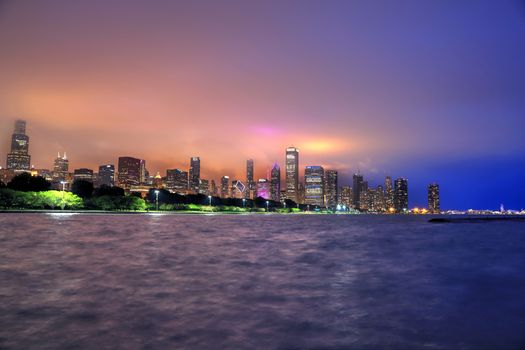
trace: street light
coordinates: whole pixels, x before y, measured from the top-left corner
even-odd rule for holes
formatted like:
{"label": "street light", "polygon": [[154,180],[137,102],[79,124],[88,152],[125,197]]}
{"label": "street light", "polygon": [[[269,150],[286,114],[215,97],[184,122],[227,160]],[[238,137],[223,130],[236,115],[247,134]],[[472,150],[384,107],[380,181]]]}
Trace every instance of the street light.
{"label": "street light", "polygon": [[68,182],[64,181],[59,182],[62,184],[62,191],[65,191],[65,184]]}
{"label": "street light", "polygon": [[209,206],[213,205],[212,204],[212,196],[210,195],[208,196],[209,202]]}
{"label": "street light", "polygon": [[245,207],[246,199],[244,198],[242,199],[243,207],[244,209]]}
{"label": "street light", "polygon": [[156,200],[156,209],[158,212],[159,208],[159,204],[158,200],[159,192],[160,192],[159,190],[155,190]]}
{"label": "street light", "polygon": [[269,202],[267,199],[266,203],[266,207],[268,213],[269,211]]}

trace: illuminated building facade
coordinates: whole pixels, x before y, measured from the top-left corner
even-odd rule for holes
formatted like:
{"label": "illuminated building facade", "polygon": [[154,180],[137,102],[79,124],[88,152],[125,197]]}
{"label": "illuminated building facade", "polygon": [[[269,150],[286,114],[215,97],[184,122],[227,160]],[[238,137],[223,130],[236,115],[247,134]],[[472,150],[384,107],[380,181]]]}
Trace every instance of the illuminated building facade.
{"label": "illuminated building facade", "polygon": [[270,188],[270,182],[266,179],[258,179],[256,190],[257,194],[256,193],[257,197],[261,197],[268,200],[271,199]]}
{"label": "illuminated building facade", "polygon": [[220,197],[223,198],[228,198],[229,196],[229,176],[224,176],[221,178],[221,182]]}
{"label": "illuminated building facade", "polygon": [[199,193],[205,195],[209,195],[210,192],[209,187],[209,180],[205,179],[200,179],[199,182]]}
{"label": "illuminated building facade", "polygon": [[11,139],[11,149],[7,156],[6,167],[9,170],[13,170],[15,173],[20,172],[25,172],[30,170],[30,156],[28,152],[29,148],[29,138],[26,134],[26,122],[22,120],[17,120],[15,123],[14,132]]}
{"label": "illuminated building facade", "polygon": [[399,178],[395,180],[394,189],[394,208],[396,213],[403,213],[408,211],[408,180],[404,178]]}
{"label": "illuminated building facade", "polygon": [[256,184],[254,180],[254,162],[252,159],[248,159],[246,163],[246,182],[247,188],[245,192],[245,197],[248,198],[253,198],[256,188]]}
{"label": "illuminated building facade", "polygon": [[201,169],[200,158],[198,157],[191,157],[190,161],[189,178],[189,189],[194,193],[198,193],[199,191],[200,167]]}
{"label": "illuminated building facade", "polygon": [[361,209],[360,200],[361,202],[361,193],[363,190],[363,176],[358,173],[353,175],[353,184],[352,188],[353,192],[353,198],[352,203],[353,201],[353,207],[356,209]]}
{"label": "illuminated building facade", "polygon": [[74,181],[78,180],[82,180],[92,182],[93,184],[93,170],[91,169],[85,168],[81,168],[79,169],[75,169],[73,173],[73,177]]}
{"label": "illuminated building facade", "polygon": [[275,163],[271,171],[270,184],[270,196],[271,200],[278,202],[280,201],[281,183],[280,169],[279,164]]}
{"label": "illuminated building facade", "polygon": [[339,190],[338,183],[338,172],[335,170],[326,170],[324,178],[325,180],[324,187],[324,191],[326,207],[330,209],[334,209],[337,207],[339,194],[338,191]]}
{"label": "illuminated building facade", "polygon": [[286,186],[287,198],[296,202],[299,203],[299,198],[298,194],[299,188],[299,150],[294,147],[290,147],[286,149],[286,171],[285,178]]}
{"label": "illuminated building facade", "polygon": [[353,194],[352,187],[348,186],[343,186],[341,189],[341,204],[346,206],[348,208],[352,208],[353,206]]}
{"label": "illuminated building facade", "polygon": [[439,185],[435,183],[433,183],[428,185],[428,209],[430,213],[435,214],[439,214],[440,212],[440,194]]}
{"label": "illuminated building facade", "polygon": [[323,167],[319,166],[306,166],[305,171],[305,189],[304,204],[315,205],[320,207],[324,206],[324,171]]}
{"label": "illuminated building facade", "polygon": [[168,190],[181,194],[185,194],[188,189],[188,172],[180,169],[168,169],[166,179],[166,186]]}
{"label": "illuminated building facade", "polygon": [[99,166],[98,178],[98,182],[99,186],[105,185],[106,186],[113,187],[115,184],[115,166],[112,164],[105,164],[107,165],[103,165]]}
{"label": "illuminated building facade", "polygon": [[245,198],[245,192],[249,190],[248,189],[247,187],[242,181],[238,180],[233,180],[231,186],[231,198],[236,198],[238,199]]}
{"label": "illuminated building facade", "polygon": [[67,179],[69,170],[69,162],[66,154],[65,151],[62,157],[59,152],[57,157],[54,161],[53,172],[52,174],[53,182],[58,183]]}
{"label": "illuminated building facade", "polygon": [[126,189],[129,189],[133,186],[139,186],[144,182],[146,170],[145,169],[145,160],[135,158],[131,157],[119,157],[118,164],[118,181],[120,186]]}
{"label": "illuminated building facade", "polygon": [[394,208],[394,191],[393,186],[392,179],[390,176],[386,176],[385,179],[385,208],[387,211],[391,211],[391,208]]}

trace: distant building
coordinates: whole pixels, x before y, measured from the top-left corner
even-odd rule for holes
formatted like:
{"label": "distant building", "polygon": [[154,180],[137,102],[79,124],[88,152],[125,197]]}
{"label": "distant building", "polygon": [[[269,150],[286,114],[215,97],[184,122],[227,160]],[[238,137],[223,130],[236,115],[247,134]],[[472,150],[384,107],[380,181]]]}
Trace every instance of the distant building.
{"label": "distant building", "polygon": [[304,203],[306,204],[320,206],[320,207],[324,206],[324,170],[322,166],[306,166],[305,171],[305,188]]}
{"label": "distant building", "polygon": [[129,190],[133,186],[139,186],[144,182],[146,174],[145,165],[145,160],[135,158],[131,157],[119,157],[118,166],[118,178],[119,186]]}
{"label": "distant building", "polygon": [[257,183],[256,191],[257,193],[257,197],[261,197],[265,199],[270,200],[271,199],[270,190],[270,184],[268,180],[266,179],[259,179]]}
{"label": "distant building", "polygon": [[339,203],[338,202],[338,189],[339,191],[338,182],[338,172],[335,170],[326,170],[324,178],[324,191],[326,207],[330,209],[335,209]]}
{"label": "distant building", "polygon": [[392,179],[390,176],[386,176],[385,179],[385,210],[388,211],[394,210],[394,191],[393,186]]}
{"label": "distant building", "polygon": [[396,213],[402,213],[408,211],[408,180],[404,178],[399,178],[395,180],[394,193],[394,208]]}
{"label": "distant building", "polygon": [[7,158],[6,167],[9,170],[13,170],[15,173],[20,172],[29,172],[31,167],[30,164],[30,156],[28,152],[29,148],[29,138],[26,134],[26,122],[22,120],[17,120],[15,123],[14,132],[12,135],[10,153],[7,154]]}
{"label": "distant building", "polygon": [[92,183],[93,183],[93,170],[91,169],[85,168],[81,168],[79,169],[75,169],[73,174],[73,178],[76,182],[76,180],[81,180],[88,181]]}
{"label": "distant building", "polygon": [[214,196],[218,196],[218,190],[216,184],[217,183],[213,180],[211,180],[210,191],[211,191],[210,195]]}
{"label": "distant building", "polygon": [[65,151],[62,157],[59,152],[57,157],[54,161],[53,172],[52,174],[53,182],[58,183],[59,183],[66,180],[68,176],[69,168],[69,163]]}
{"label": "distant building", "polygon": [[281,184],[280,169],[279,164],[275,163],[271,171],[270,186],[270,196],[271,200],[278,202],[280,201]]}
{"label": "distant building", "polygon": [[353,207],[356,209],[361,209],[360,201],[361,199],[361,193],[363,190],[363,177],[361,174],[357,173],[353,175],[353,184],[352,188],[353,192]]}
{"label": "distant building", "polygon": [[239,180],[233,180],[231,186],[231,198],[236,198],[238,199],[245,198],[245,192],[248,190],[246,185],[243,182]]}
{"label": "distant building", "polygon": [[299,150],[294,147],[288,147],[286,150],[286,171],[285,175],[287,198],[294,201],[294,202],[299,203],[299,198],[298,194],[299,186]]}
{"label": "distant building", "polygon": [[229,176],[223,176],[221,179],[220,197],[223,198],[228,198],[229,196]]}
{"label": "distant building", "polygon": [[430,213],[437,214],[441,212],[440,207],[440,194],[439,185],[435,183],[428,185],[428,209]]}
{"label": "distant building", "polygon": [[209,195],[210,192],[209,187],[209,180],[205,179],[200,179],[199,182],[199,194],[208,195]]}
{"label": "distant building", "polygon": [[348,208],[352,208],[353,206],[353,194],[352,187],[348,186],[343,186],[341,189],[341,204],[344,205]]}
{"label": "distant building", "polygon": [[200,167],[201,168],[200,162],[200,158],[198,157],[191,157],[190,161],[189,178],[189,189],[194,193],[198,193],[199,191]]}
{"label": "distant building", "polygon": [[98,179],[98,185],[100,186],[104,185],[106,186],[113,187],[115,184],[115,166],[112,164],[105,164],[107,165],[103,165],[99,166]]}
{"label": "distant building", "polygon": [[256,188],[256,184],[254,180],[254,162],[252,159],[248,159],[246,163],[246,184],[247,188],[245,191],[245,197],[248,198],[253,198]]}

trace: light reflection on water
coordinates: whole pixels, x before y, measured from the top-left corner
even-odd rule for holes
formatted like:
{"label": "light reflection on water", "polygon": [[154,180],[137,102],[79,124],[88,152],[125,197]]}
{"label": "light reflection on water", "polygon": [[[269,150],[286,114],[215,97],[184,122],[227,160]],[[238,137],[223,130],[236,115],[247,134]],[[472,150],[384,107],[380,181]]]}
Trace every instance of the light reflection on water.
{"label": "light reflection on water", "polygon": [[0,214],[0,348],[26,349],[31,348],[115,348],[262,349],[317,348],[366,349],[389,348],[401,349],[500,348],[519,349],[525,346],[525,232],[523,223],[428,224],[425,217],[408,217],[237,215],[72,215],[68,213],[45,214]]}

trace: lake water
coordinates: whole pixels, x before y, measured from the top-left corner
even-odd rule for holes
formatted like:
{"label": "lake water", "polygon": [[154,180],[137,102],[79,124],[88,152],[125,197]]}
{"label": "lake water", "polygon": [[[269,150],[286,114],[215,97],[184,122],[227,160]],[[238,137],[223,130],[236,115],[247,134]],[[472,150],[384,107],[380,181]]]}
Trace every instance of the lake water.
{"label": "lake water", "polygon": [[525,224],[517,222],[427,224],[428,217],[317,215],[98,215],[0,214],[0,349],[388,349],[525,349]]}

